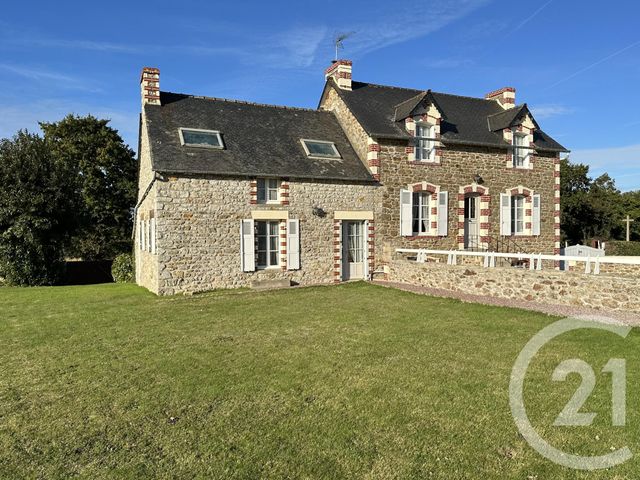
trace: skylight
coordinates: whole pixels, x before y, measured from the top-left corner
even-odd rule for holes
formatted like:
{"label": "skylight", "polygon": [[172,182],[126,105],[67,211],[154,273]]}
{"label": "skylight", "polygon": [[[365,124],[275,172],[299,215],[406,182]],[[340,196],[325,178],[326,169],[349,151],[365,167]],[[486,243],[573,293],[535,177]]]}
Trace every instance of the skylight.
{"label": "skylight", "polygon": [[221,136],[219,131],[187,128],[180,128],[179,132],[181,144],[184,146],[200,147],[221,149],[224,148]]}
{"label": "skylight", "polygon": [[308,156],[314,157],[335,158],[342,158],[333,142],[305,139],[300,139]]}

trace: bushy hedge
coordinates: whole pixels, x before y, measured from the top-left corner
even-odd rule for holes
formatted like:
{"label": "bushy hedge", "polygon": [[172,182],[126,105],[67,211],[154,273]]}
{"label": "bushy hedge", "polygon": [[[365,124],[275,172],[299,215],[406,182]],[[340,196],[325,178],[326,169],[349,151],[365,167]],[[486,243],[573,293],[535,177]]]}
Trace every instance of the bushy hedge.
{"label": "bushy hedge", "polygon": [[611,240],[606,242],[606,255],[625,256],[640,256],[640,242],[636,241],[630,241],[630,242],[615,240]]}
{"label": "bushy hedge", "polygon": [[116,257],[113,262],[111,271],[114,281],[118,283],[132,283],[135,279],[135,272],[133,256],[129,252],[124,254],[121,254]]}

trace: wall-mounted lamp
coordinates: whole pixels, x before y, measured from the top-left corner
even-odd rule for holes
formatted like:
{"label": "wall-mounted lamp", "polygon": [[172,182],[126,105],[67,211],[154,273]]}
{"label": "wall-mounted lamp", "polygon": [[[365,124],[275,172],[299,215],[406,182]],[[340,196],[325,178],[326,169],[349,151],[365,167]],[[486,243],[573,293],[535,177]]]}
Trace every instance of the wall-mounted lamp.
{"label": "wall-mounted lamp", "polygon": [[476,174],[474,177],[474,180],[476,184],[482,184],[484,181],[480,174]]}

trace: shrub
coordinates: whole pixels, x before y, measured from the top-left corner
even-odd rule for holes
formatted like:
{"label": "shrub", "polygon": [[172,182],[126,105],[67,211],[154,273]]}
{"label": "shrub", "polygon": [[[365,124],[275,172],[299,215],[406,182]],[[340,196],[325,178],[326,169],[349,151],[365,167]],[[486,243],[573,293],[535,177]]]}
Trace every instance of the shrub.
{"label": "shrub", "polygon": [[129,283],[134,282],[135,276],[135,271],[133,257],[131,253],[119,254],[115,259],[114,259],[111,270],[114,281],[118,283]]}
{"label": "shrub", "polygon": [[606,242],[606,255],[625,256],[640,256],[640,242],[636,241],[630,241],[630,242],[615,240],[611,240]]}

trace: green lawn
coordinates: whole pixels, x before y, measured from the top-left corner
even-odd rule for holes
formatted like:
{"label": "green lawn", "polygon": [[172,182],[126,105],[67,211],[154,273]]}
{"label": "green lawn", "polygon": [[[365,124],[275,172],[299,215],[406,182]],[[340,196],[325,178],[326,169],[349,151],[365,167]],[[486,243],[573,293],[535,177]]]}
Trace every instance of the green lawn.
{"label": "green lawn", "polygon": [[[531,312],[461,303],[455,300],[432,298],[360,283],[328,287],[303,288],[271,292],[228,291],[190,297],[159,298],[133,285],[116,285],[19,289],[0,288],[0,478],[9,478],[331,478],[425,478],[462,479],[637,478],[640,462],[636,458],[607,472],[576,472],[553,464],[532,450],[518,433],[510,414],[508,399],[509,376],[514,360],[529,338],[555,318]],[[640,337],[635,329],[625,341],[600,331],[585,330],[564,335],[543,349],[531,367],[524,392],[531,420],[548,441],[573,453],[600,455],[625,445],[640,455],[638,374]],[[591,363],[599,380],[584,409],[599,413],[592,427],[549,427],[581,381],[575,374],[565,382],[551,382],[551,372],[561,360],[577,357]],[[627,428],[611,427],[611,375],[599,372],[610,357],[627,358]]]}

